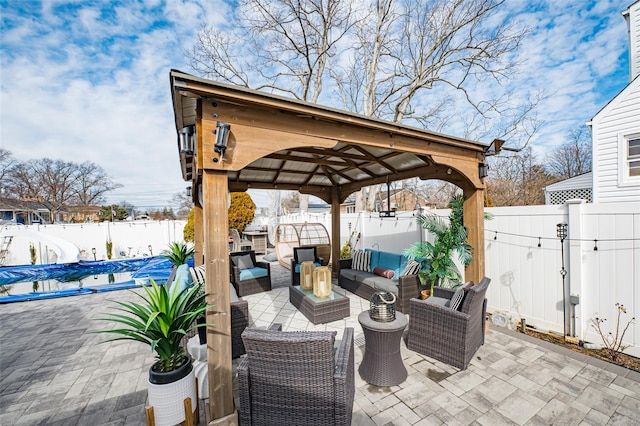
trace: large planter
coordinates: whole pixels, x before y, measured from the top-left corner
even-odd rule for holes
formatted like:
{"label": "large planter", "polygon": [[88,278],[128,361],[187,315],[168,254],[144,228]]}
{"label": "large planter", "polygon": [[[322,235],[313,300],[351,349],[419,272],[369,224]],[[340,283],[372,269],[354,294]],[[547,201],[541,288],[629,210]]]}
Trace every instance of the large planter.
{"label": "large planter", "polygon": [[177,370],[167,373],[158,373],[150,369],[148,387],[148,392],[149,406],[153,407],[156,426],[172,426],[180,423],[186,420],[184,410],[184,400],[191,397],[192,414],[197,408],[198,404],[197,398],[195,374],[192,367],[192,360],[188,356],[188,362]]}

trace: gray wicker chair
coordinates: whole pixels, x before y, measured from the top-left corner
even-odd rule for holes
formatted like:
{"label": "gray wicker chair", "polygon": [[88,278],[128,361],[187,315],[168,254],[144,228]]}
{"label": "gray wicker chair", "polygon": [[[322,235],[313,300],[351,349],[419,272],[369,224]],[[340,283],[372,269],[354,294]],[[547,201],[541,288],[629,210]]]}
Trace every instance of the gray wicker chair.
{"label": "gray wicker chair", "polygon": [[466,369],[474,354],[484,342],[486,307],[485,293],[491,280],[486,277],[479,283],[469,288],[464,297],[460,311],[454,310],[448,307],[448,302],[454,294],[453,290],[434,286],[434,295],[426,300],[410,299],[410,309],[407,345],[408,349],[436,359],[460,369]]}
{"label": "gray wicker chair", "polygon": [[334,355],[334,344],[335,332],[282,332],[279,324],[269,330],[247,328],[243,334],[247,355],[241,361],[237,369],[238,375],[240,423],[244,426],[251,425],[304,425],[313,426],[340,425],[349,426],[351,422],[355,391],[354,360],[354,328],[346,328]]}
{"label": "gray wicker chair", "polygon": [[[269,262],[256,261],[255,251],[243,251],[230,253],[230,280],[236,290],[237,295],[241,297],[266,291],[270,291],[272,287]],[[248,255],[250,256],[253,268],[244,268],[240,259]]]}
{"label": "gray wicker chair", "polygon": [[297,247],[293,248],[293,256],[291,259],[291,281],[293,286],[300,285],[300,266],[303,261],[311,261],[312,259],[316,267],[322,266],[323,258],[317,256],[317,246],[305,246],[303,247]]}

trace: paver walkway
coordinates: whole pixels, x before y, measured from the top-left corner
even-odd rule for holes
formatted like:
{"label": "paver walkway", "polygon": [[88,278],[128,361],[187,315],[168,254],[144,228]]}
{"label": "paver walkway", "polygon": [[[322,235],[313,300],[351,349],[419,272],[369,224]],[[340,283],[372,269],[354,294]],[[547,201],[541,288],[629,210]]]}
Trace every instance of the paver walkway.
{"label": "paver walkway", "polygon": [[[409,372],[407,380],[399,386],[384,388],[368,385],[358,376],[357,366],[363,358],[364,338],[356,316],[369,308],[369,302],[339,288],[350,300],[351,317],[315,327],[288,302],[288,271],[272,262],[274,291],[245,297],[249,302],[251,320],[260,327],[279,321],[286,330],[336,330],[340,336],[345,326],[355,329],[356,385],[353,425],[640,425],[640,373],[575,353],[523,335],[491,327],[486,337],[486,343],[477,353],[467,370],[461,371],[406,349],[404,341],[401,345],[403,360]],[[107,299],[130,300],[136,297],[126,290],[106,293],[39,301],[0,305],[0,425],[144,425],[148,369],[154,359],[148,347],[134,342],[114,342],[98,345],[106,337],[86,332],[111,326],[107,323],[92,321],[108,308]]]}

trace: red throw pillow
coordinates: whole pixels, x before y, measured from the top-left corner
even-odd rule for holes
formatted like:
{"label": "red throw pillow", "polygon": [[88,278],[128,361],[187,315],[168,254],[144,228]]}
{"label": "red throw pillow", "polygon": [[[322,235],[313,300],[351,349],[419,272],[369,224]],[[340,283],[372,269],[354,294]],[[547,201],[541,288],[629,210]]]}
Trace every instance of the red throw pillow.
{"label": "red throw pillow", "polygon": [[373,272],[373,273],[377,275],[385,278],[392,279],[394,275],[394,271],[392,270],[379,267],[374,267]]}

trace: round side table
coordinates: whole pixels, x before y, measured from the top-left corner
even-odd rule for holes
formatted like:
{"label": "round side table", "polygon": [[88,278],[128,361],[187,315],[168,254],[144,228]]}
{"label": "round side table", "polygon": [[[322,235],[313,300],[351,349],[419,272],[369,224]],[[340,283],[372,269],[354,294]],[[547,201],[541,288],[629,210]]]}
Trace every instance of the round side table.
{"label": "round side table", "polygon": [[407,371],[402,360],[400,350],[400,343],[403,332],[408,323],[407,317],[402,313],[396,312],[396,320],[389,322],[379,322],[371,319],[368,310],[359,314],[358,320],[363,330],[365,338],[365,345],[364,356],[359,368],[359,374],[367,383],[377,386],[385,387],[399,385],[407,378]]}

